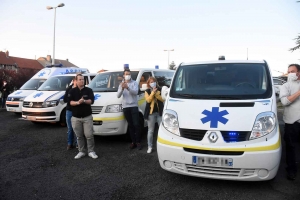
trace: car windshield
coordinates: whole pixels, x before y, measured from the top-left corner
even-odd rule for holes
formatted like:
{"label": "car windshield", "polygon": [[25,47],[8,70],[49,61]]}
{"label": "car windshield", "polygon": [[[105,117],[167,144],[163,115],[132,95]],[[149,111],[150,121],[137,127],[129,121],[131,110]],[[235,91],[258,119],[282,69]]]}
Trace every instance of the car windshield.
{"label": "car windshield", "polygon": [[[118,89],[119,84],[122,82],[123,78],[123,71],[118,71],[116,72],[107,72],[98,74],[91,82],[89,85],[90,88],[95,92],[116,92]],[[136,71],[131,71],[131,78],[134,80],[136,80],[138,72]]]}
{"label": "car windshield", "polygon": [[37,89],[40,91],[65,91],[66,89],[70,84],[71,83],[74,76],[55,76],[48,79],[48,80],[44,82],[40,88]]}
{"label": "car windshield", "polygon": [[271,78],[267,65],[263,63],[223,63],[219,64],[204,64],[180,66],[177,70],[170,92],[170,97],[180,98],[211,99],[248,99],[269,98],[272,94]]}
{"label": "car windshield", "polygon": [[45,79],[31,79],[29,80],[19,89],[24,90],[36,90],[47,80]]}
{"label": "car windshield", "polygon": [[159,85],[160,87],[165,86],[170,87],[171,82],[174,74],[176,72],[174,71],[155,71],[153,72],[155,77],[156,78]]}

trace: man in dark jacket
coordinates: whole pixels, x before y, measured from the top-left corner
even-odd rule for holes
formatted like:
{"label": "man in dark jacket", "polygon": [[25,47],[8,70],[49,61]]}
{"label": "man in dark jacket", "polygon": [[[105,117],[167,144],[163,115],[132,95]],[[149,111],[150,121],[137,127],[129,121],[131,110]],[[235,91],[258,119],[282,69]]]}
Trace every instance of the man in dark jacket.
{"label": "man in dark jacket", "polygon": [[64,102],[67,103],[66,110],[66,120],[68,131],[68,136],[67,143],[68,141],[67,150],[73,149],[72,148],[76,147],[77,143],[77,139],[74,133],[74,129],[73,131],[71,120],[72,116],[72,106],[70,104],[70,98],[69,100],[70,95],[69,93],[71,89],[77,87],[76,81],[76,77],[74,77],[73,80],[73,84],[67,88],[67,89],[64,96]]}
{"label": "man in dark jacket", "polygon": [[9,88],[7,83],[6,80],[3,80],[3,84],[1,88],[2,98],[2,103],[1,107],[4,108],[5,108],[6,100],[9,94]]}

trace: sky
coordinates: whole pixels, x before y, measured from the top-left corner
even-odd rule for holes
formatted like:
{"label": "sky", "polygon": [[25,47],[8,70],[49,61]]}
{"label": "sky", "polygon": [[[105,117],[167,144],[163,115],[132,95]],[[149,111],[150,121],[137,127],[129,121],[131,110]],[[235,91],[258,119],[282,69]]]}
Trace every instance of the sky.
{"label": "sky", "polygon": [[[54,9],[47,11],[46,6],[56,6],[63,2],[65,6],[56,9],[55,42],[55,59],[67,59],[77,66],[87,68],[92,72],[96,72],[102,69],[123,69],[123,64],[129,64],[130,68],[153,68],[157,65],[162,69],[167,69],[172,60],[177,65],[183,62],[193,62],[211,60],[216,60],[220,55],[224,55],[227,60],[258,60],[266,60],[272,71],[273,76],[277,76],[287,71],[288,64],[300,62],[300,49],[290,53],[289,49],[296,46],[294,38],[300,33],[300,4],[293,0],[163,0],[108,0],[91,0],[87,1],[71,0],[0,0],[0,51],[9,51],[10,56],[34,59],[53,54],[54,22]],[[163,51],[175,49],[172,51]]]}

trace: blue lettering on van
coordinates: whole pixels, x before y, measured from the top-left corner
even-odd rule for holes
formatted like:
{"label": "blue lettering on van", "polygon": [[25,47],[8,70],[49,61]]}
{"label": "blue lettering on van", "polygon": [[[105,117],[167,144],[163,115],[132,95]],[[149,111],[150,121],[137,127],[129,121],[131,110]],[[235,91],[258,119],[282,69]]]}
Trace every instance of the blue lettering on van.
{"label": "blue lettering on van", "polygon": [[228,122],[228,119],[227,119],[222,116],[229,114],[227,110],[224,110],[219,112],[219,107],[212,107],[212,111],[205,110],[201,113],[207,116],[201,119],[201,120],[203,124],[210,122],[210,128],[218,128],[218,122],[222,122],[220,123],[225,124]]}
{"label": "blue lettering on van", "polygon": [[18,91],[13,95],[17,95],[22,93],[22,91]]}
{"label": "blue lettering on van", "polygon": [[95,95],[94,96],[94,100],[96,100],[102,96],[98,94],[97,94]]}
{"label": "blue lettering on van", "polygon": [[37,76],[39,77],[43,76],[47,73],[44,71],[42,72]]}
{"label": "blue lettering on van", "polygon": [[44,94],[42,93],[44,92],[39,92],[41,93],[38,93],[33,96],[34,98],[39,97]]}

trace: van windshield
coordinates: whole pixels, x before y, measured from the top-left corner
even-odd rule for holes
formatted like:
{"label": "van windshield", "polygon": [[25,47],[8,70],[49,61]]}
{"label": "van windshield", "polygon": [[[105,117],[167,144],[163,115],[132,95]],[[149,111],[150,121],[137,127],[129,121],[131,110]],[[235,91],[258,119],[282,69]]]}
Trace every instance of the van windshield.
{"label": "van windshield", "polygon": [[204,64],[180,66],[177,70],[170,92],[170,97],[178,98],[197,99],[262,99],[271,97],[272,93],[272,89],[269,68],[263,63],[223,63],[219,64]]}
{"label": "van windshield", "polygon": [[[117,72],[107,72],[98,74],[91,82],[89,85],[90,88],[95,92],[116,92],[118,89],[120,83],[122,82],[123,78],[123,71],[119,71]],[[134,80],[136,80],[138,73],[137,71],[131,71],[131,78]]]}
{"label": "van windshield", "polygon": [[31,79],[27,81],[20,89],[21,90],[36,90],[47,80],[45,79]]}
{"label": "van windshield", "polygon": [[72,79],[75,77],[73,76],[53,76],[55,77],[51,77],[44,82],[40,88],[38,88],[38,91],[65,91],[68,87],[72,81]]}

